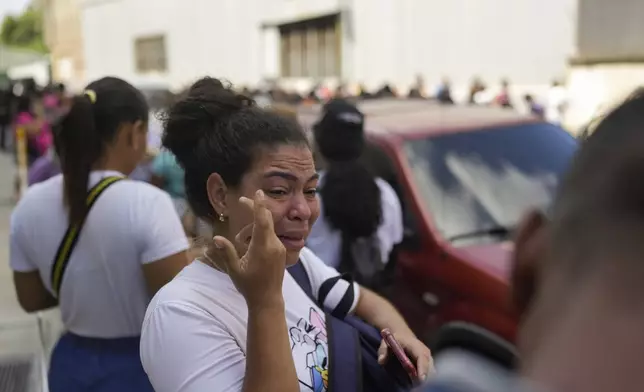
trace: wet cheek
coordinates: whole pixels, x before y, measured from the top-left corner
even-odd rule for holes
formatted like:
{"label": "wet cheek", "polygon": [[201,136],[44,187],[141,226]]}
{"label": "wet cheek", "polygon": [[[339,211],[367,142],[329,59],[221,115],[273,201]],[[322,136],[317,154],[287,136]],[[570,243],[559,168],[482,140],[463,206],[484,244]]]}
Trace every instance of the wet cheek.
{"label": "wet cheek", "polygon": [[309,224],[312,226],[318,218],[320,214],[320,207],[319,200],[316,198],[315,200],[310,202],[309,204],[309,208],[311,212],[311,215],[309,220]]}
{"label": "wet cheek", "polygon": [[281,203],[278,201],[267,198],[267,202],[266,204],[267,208],[271,211],[273,217],[273,221],[277,223],[283,219],[286,215],[288,211],[286,203]]}

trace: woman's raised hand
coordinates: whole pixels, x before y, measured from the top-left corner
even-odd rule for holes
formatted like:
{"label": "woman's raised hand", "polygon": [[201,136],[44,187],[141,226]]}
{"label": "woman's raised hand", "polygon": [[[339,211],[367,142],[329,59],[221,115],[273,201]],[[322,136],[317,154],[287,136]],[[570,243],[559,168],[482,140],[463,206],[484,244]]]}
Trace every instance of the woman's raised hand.
{"label": "woman's raised hand", "polygon": [[214,237],[215,245],[219,254],[218,260],[222,261],[220,267],[224,268],[239,291],[245,298],[249,308],[279,305],[283,304],[282,286],[286,265],[286,249],[275,233],[272,213],[266,208],[264,191],[257,191],[253,200],[244,197],[240,198],[240,202],[252,209],[254,214],[254,222],[242,229],[235,239],[240,244],[240,248],[246,249],[245,253],[240,257],[234,245],[226,238],[219,236]]}

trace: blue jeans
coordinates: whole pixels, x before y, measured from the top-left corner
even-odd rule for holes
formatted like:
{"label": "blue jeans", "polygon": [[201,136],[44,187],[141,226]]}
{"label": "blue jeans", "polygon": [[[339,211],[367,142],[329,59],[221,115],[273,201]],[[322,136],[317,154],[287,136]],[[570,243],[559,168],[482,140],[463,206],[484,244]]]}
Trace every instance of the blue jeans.
{"label": "blue jeans", "polygon": [[49,372],[49,386],[50,392],[154,392],[140,361],[139,350],[139,337],[111,339],[102,339],[81,337],[67,332],[58,342],[52,354]]}

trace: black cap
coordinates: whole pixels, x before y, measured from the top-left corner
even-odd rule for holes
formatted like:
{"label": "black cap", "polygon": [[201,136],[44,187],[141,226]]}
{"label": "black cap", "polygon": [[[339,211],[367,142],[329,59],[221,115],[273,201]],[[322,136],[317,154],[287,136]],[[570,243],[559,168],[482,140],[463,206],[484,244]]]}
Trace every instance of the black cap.
{"label": "black cap", "polygon": [[314,134],[316,143],[318,150],[327,160],[338,161],[351,161],[359,158],[364,147],[364,115],[351,103],[343,99],[333,99],[324,106],[322,116],[319,122],[314,125]]}
{"label": "black cap", "polygon": [[316,123],[314,127],[321,130],[328,130],[349,131],[353,130],[362,132],[364,128],[364,116],[362,112],[360,112],[356,106],[344,99],[333,99],[324,105],[321,119]]}

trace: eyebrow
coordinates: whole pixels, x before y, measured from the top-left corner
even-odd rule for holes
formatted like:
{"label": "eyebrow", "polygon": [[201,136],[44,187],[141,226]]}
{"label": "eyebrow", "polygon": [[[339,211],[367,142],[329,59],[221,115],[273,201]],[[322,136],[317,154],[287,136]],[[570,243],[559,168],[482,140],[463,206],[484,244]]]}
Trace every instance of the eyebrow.
{"label": "eyebrow", "polygon": [[[298,177],[290,173],[281,171],[271,171],[264,174],[264,178],[277,177],[279,177],[285,179],[289,181],[297,181]],[[310,177],[306,182],[307,182],[318,179],[320,174],[316,173]]]}

